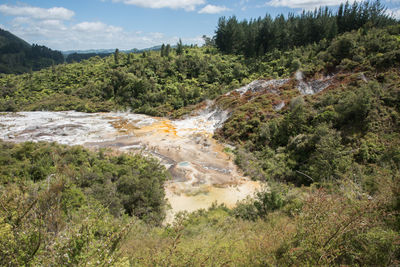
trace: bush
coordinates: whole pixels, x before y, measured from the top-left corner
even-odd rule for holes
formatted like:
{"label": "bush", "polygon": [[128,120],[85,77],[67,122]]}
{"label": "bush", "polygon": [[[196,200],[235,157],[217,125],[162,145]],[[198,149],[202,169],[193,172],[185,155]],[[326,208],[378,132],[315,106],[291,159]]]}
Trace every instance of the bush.
{"label": "bush", "polygon": [[243,201],[238,203],[236,207],[232,210],[235,217],[240,218],[246,220],[250,220],[254,221],[261,218],[265,218],[268,214],[274,211],[282,208],[286,204],[284,194],[280,191],[283,189],[273,188],[266,188],[254,194],[254,198],[249,198]]}
{"label": "bush", "polygon": [[126,213],[157,224],[161,222],[165,216],[164,183],[169,177],[165,169],[157,160],[136,155],[109,156],[102,151],[95,153],[78,146],[70,147],[53,143],[36,143],[28,142],[20,144],[13,144],[0,141],[0,178],[1,184],[48,181],[59,175],[69,177],[74,183],[68,192],[77,199],[67,203],[63,203],[68,209],[80,204],[76,203],[82,196],[74,189],[79,188],[86,194],[96,199],[109,209],[110,213],[116,216]]}

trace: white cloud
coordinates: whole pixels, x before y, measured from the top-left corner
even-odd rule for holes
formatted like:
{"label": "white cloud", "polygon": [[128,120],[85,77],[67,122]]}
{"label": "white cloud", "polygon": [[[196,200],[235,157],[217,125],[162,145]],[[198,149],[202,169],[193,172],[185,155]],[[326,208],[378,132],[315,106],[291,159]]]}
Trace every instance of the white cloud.
{"label": "white cloud", "polygon": [[30,18],[24,17],[17,17],[15,18],[11,21],[12,25],[18,25],[26,23],[30,23],[32,20]]}
{"label": "white cloud", "polygon": [[11,16],[27,17],[35,19],[45,19],[52,20],[50,19],[63,20],[68,20],[73,17],[75,13],[68,9],[61,7],[53,7],[48,9],[30,6],[18,6],[0,5],[0,13]]}
{"label": "white cloud", "polygon": [[155,9],[164,8],[179,9],[183,9],[187,11],[191,11],[195,10],[198,5],[201,5],[205,3],[205,0],[111,0],[114,2],[122,2],[122,3],[130,5],[134,5],[147,8],[157,8]]}
{"label": "white cloud", "polygon": [[398,9],[389,9],[388,8],[387,13],[390,15],[399,20],[400,20],[400,8],[396,8]]}
{"label": "white cloud", "polygon": [[[167,36],[162,33],[156,32],[143,32],[139,30],[127,31],[120,27],[112,25],[106,24],[100,21],[87,21],[75,22],[70,18],[74,15],[73,11],[61,7],[46,9],[30,6],[15,7],[4,5],[0,5],[0,14],[6,14],[13,18],[1,26],[0,27],[7,30],[28,42],[47,46],[53,49],[62,50],[75,50],[120,48],[118,49],[146,48],[164,43],[176,44],[180,38],[176,36]],[[182,38],[183,42],[189,44],[203,44],[202,37],[194,37]],[[189,9],[189,5],[186,5],[186,9]]]}
{"label": "white cloud", "polygon": [[207,4],[209,5],[207,5],[201,9],[198,13],[203,14],[217,14],[225,11],[229,11],[230,9],[224,6],[218,6]]}
{"label": "white cloud", "polygon": [[108,25],[101,22],[82,22],[73,26],[72,29],[73,30],[81,32],[90,32],[88,33],[95,32],[106,32],[110,33],[110,32],[114,33],[121,32],[124,30],[122,28]]}
{"label": "white cloud", "polygon": [[[304,1],[300,0],[272,0],[268,2],[266,2],[264,6],[283,7],[297,8],[306,9],[312,9],[317,8],[321,6],[336,6],[346,1],[324,0],[308,0]],[[351,3],[355,1],[349,1]]]}
{"label": "white cloud", "polygon": [[62,21],[58,20],[41,20],[43,21],[36,22],[36,25],[45,29],[60,30],[67,30],[67,28],[63,23]]}
{"label": "white cloud", "polygon": [[[2,28],[11,32],[21,38],[29,42],[48,46],[53,49],[62,50],[76,50],[117,48],[121,49],[146,48],[165,43],[176,44],[180,38],[176,36],[167,36],[162,33],[157,32],[127,31],[120,27],[109,25],[99,21],[93,22],[86,21],[74,24],[59,20],[39,20],[23,17],[15,17],[8,26],[4,24]],[[189,44],[203,44],[201,36],[192,38],[182,38],[183,42]]]}
{"label": "white cloud", "polygon": [[[241,0],[235,4],[233,5],[236,7],[241,9],[239,10],[245,11],[249,8],[249,4],[248,6],[250,0]],[[266,5],[260,5],[264,7]]]}

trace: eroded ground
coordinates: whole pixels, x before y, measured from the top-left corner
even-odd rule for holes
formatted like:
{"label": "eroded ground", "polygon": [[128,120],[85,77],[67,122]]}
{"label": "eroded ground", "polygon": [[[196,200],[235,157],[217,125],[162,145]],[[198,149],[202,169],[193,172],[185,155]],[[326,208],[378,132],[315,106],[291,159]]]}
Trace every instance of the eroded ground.
{"label": "eroded ground", "polygon": [[238,201],[251,194],[260,187],[259,183],[250,181],[239,173],[230,156],[224,152],[224,146],[216,142],[212,137],[214,130],[228,117],[225,112],[206,108],[195,115],[182,120],[171,120],[127,113],[102,113],[88,114],[71,111],[67,112],[31,112],[5,113],[0,115],[0,138],[7,141],[21,142],[26,141],[55,141],[63,144],[74,145],[81,145],[94,148],[106,147],[125,152],[141,152],[158,158],[168,169],[174,178],[165,184],[166,194],[172,209],[168,212],[167,221],[171,221],[176,212],[185,210],[190,211],[209,207],[213,202],[224,203],[228,206],[233,206]]}

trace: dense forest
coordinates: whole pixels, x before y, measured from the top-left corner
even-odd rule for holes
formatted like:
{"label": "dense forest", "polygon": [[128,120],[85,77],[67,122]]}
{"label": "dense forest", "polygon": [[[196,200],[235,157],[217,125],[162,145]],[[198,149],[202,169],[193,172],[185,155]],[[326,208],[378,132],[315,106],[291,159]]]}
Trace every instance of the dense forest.
{"label": "dense forest", "polygon": [[374,27],[381,27],[396,24],[396,20],[388,15],[384,6],[378,0],[373,2],[368,1],[340,4],[337,12],[333,13],[328,7],[316,9],[313,11],[303,11],[302,15],[289,14],[286,18],[283,14],[273,18],[267,14],[265,18],[239,21],[234,16],[227,19],[224,17],[220,18],[218,24],[214,41],[219,50],[225,53],[232,54],[242,54],[247,57],[262,56],[266,53],[275,49],[284,50],[318,42],[324,39],[330,41],[339,34],[362,28],[366,29]]}
{"label": "dense forest", "polygon": [[0,29],[0,73],[8,73],[6,74],[14,73],[18,74],[38,70],[49,67],[56,64],[60,64],[64,62],[64,57],[60,51],[55,51],[49,48],[35,44],[31,45],[7,31]]}
{"label": "dense forest", "polygon": [[[173,225],[161,225],[167,208],[163,183],[171,176],[155,159],[107,150],[91,151],[79,146],[69,147],[52,143],[0,143],[0,265],[11,266],[31,265],[144,266],[397,266],[400,261],[400,24],[384,14],[384,7],[376,1],[341,5],[335,14],[324,8],[297,16],[270,18],[240,22],[234,18],[220,19],[215,38],[202,47],[187,47],[180,42],[175,48],[163,46],[160,51],[149,51],[138,54],[117,52],[105,58],[94,57],[79,63],[64,64],[21,75],[0,75],[0,111],[40,110],[76,110],[90,112],[127,109],[152,115],[180,117],[196,108],[196,104],[206,99],[215,99],[215,105],[230,112],[230,117],[216,133],[215,139],[235,146],[227,151],[246,175],[253,179],[267,182],[267,187],[230,208],[216,204],[207,210],[179,214]],[[235,24],[244,35],[264,36],[259,25],[271,23],[266,29],[282,28],[292,38],[290,31],[302,29],[302,39],[286,40],[285,47],[277,35],[267,39],[277,43],[255,48],[246,52],[241,37],[233,42],[234,46],[224,51],[219,35],[222,28]],[[268,80],[283,78],[288,81],[270,90],[226,93],[257,79]],[[329,80],[328,88],[314,95],[301,95],[298,89],[299,83],[325,80]],[[316,25],[327,26],[319,32],[314,29]],[[254,26],[261,31],[246,31]],[[280,103],[285,103],[280,110],[275,107]]]}
{"label": "dense forest", "polygon": [[68,63],[79,62],[83,60],[86,60],[92,57],[98,56],[98,57],[102,58],[106,57],[110,55],[110,53],[73,53],[71,54],[67,55],[65,61]]}
{"label": "dense forest", "polygon": [[246,82],[245,79],[251,74],[249,67],[256,64],[248,64],[241,57],[220,55],[215,48],[188,48],[182,48],[186,52],[179,54],[179,49],[174,49],[167,55],[160,56],[164,51],[150,51],[139,54],[115,52],[112,56],[104,58],[96,57],[77,63],[59,65],[37,72],[18,75],[8,75],[0,78],[0,86],[2,94],[0,98],[0,110],[5,111],[28,110],[69,110],[73,109],[86,112],[107,111],[115,109],[131,109],[132,111],[154,115],[165,115],[186,106],[197,103],[207,98],[214,98],[222,93],[237,87]]}

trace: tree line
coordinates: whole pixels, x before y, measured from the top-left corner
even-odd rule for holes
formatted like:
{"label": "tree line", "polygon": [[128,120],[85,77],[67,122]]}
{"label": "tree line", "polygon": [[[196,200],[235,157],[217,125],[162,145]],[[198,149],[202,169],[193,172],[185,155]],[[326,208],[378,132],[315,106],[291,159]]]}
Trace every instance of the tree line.
{"label": "tree line", "polygon": [[239,21],[235,16],[227,18],[222,16],[218,22],[215,38],[215,43],[221,52],[231,54],[242,54],[248,57],[262,56],[266,53],[275,49],[284,50],[317,42],[323,39],[331,40],[339,34],[361,28],[366,28],[381,27],[397,23],[397,21],[386,13],[386,9],[378,0],[373,2],[367,1],[341,4],[335,13],[327,7],[321,7],[312,11],[303,11],[299,16],[290,12],[286,18],[283,14],[273,18],[268,14],[263,18]]}
{"label": "tree line", "polygon": [[68,63],[79,62],[83,60],[86,60],[92,57],[99,56],[101,59],[110,55],[110,53],[72,53],[67,56],[65,60]]}

